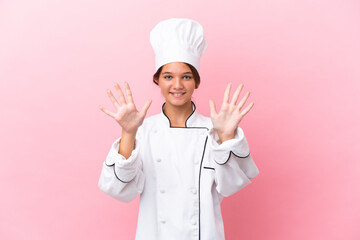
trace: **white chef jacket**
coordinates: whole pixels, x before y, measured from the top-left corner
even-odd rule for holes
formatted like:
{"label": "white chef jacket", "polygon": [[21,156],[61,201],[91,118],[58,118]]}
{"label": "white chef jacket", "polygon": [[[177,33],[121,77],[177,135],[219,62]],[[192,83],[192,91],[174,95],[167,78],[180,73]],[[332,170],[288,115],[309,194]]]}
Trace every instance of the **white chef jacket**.
{"label": "white chef jacket", "polygon": [[196,108],[193,102],[193,112],[186,121],[186,127],[171,127],[169,120],[162,109],[162,113],[146,118],[136,134],[135,147],[128,159],[118,153],[120,137],[113,143],[104,163],[98,184],[102,191],[120,201],[129,202],[140,194],[140,200],[136,240],[221,240],[225,239],[220,204],[223,198],[232,195],[250,183],[250,179],[258,175],[259,171],[250,154],[248,144],[241,128],[237,128],[235,138],[221,143],[212,125],[211,119],[196,112]]}

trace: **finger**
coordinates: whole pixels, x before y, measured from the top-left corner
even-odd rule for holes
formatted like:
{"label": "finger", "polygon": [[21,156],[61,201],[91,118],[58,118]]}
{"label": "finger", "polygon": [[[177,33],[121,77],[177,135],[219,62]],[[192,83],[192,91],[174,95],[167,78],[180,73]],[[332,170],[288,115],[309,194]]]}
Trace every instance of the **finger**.
{"label": "finger", "polygon": [[241,113],[242,116],[245,116],[251,109],[254,105],[254,104],[252,101]]}
{"label": "finger", "polygon": [[126,101],[123,93],[121,89],[121,88],[117,82],[115,82],[114,85],[119,96],[121,104],[124,105],[126,104]]}
{"label": "finger", "polygon": [[152,102],[152,100],[148,100],[144,105],[140,113],[141,113],[141,115],[145,116]]}
{"label": "finger", "polygon": [[243,87],[243,84],[241,84],[237,89],[234,94],[231,102],[231,105],[236,105],[236,103],[239,97],[241,91]]}
{"label": "finger", "polygon": [[115,107],[116,109],[120,107],[119,103],[117,101],[110,90],[108,88],[107,93],[111,101]]}
{"label": "finger", "polygon": [[228,103],[229,99],[230,92],[231,88],[231,84],[230,82],[227,86],[227,87],[224,94],[223,103]]}
{"label": "finger", "polygon": [[113,113],[107,109],[101,106],[98,106],[101,111],[102,111],[109,116],[114,118],[114,113]]}
{"label": "finger", "polygon": [[248,98],[250,94],[249,90],[246,94],[241,100],[237,106],[237,109],[240,110],[243,106]]}
{"label": "finger", "polygon": [[210,109],[210,113],[211,117],[215,116],[217,114],[216,107],[216,106],[213,100],[209,100]]}
{"label": "finger", "polygon": [[130,89],[129,83],[127,82],[125,82],[126,92],[126,98],[128,102],[129,103],[133,103],[134,105],[134,103],[131,90]]}

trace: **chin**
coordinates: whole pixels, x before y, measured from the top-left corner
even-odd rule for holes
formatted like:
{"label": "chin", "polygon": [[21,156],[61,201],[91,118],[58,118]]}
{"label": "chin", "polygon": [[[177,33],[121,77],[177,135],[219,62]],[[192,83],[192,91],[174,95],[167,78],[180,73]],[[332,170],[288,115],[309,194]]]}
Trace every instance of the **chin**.
{"label": "chin", "polygon": [[171,105],[179,107],[183,106],[189,103],[190,102],[192,101],[190,100],[177,100],[169,99],[171,100],[167,100],[165,101]]}

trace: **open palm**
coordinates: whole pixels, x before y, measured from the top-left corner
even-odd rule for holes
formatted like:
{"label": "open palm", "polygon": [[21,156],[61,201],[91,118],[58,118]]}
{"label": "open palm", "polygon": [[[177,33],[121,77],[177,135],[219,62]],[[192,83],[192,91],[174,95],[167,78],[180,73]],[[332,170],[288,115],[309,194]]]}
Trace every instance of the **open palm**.
{"label": "open palm", "polygon": [[116,99],[110,90],[107,90],[107,93],[112,103],[116,109],[116,112],[112,112],[107,109],[100,106],[99,107],[103,112],[116,120],[122,128],[122,131],[125,131],[127,133],[136,134],[138,127],[142,124],[148,110],[151,104],[151,100],[148,100],[140,111],[137,110],[133,99],[129,84],[125,81],[125,89],[126,99],[118,83],[114,84],[116,90],[119,96],[120,104]]}
{"label": "open palm", "polygon": [[240,85],[235,92],[232,99],[229,104],[229,99],[231,87],[231,83],[229,83],[225,91],[223,101],[221,108],[219,112],[216,111],[216,107],[214,101],[212,100],[209,101],[210,107],[210,112],[211,118],[213,125],[213,127],[217,132],[221,142],[234,138],[235,134],[235,130],[236,130],[239,124],[242,119],[250,110],[254,104],[252,101],[242,112],[241,109],[244,105],[250,94],[249,90],[237,105],[237,103],[240,93],[243,87],[243,84]]}

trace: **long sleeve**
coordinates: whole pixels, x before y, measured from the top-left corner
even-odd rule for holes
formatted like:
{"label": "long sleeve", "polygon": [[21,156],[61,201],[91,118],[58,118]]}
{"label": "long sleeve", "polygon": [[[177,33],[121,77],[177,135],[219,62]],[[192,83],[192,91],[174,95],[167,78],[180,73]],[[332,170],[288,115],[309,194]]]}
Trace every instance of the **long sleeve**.
{"label": "long sleeve", "polygon": [[250,152],[249,147],[242,129],[239,126],[236,131],[235,138],[224,142],[220,144],[219,138],[215,130],[211,129],[209,132],[209,141],[211,154],[214,168],[215,168],[215,175],[216,189],[222,196],[226,197],[235,193],[247,185],[251,183],[251,178],[255,177],[260,173],[252,158]]}
{"label": "long sleeve", "polygon": [[103,165],[98,185],[101,190],[107,194],[121,201],[128,202],[132,200],[137,196],[142,193],[144,186],[145,180],[145,176],[142,170],[142,161],[140,155],[140,146],[138,138],[135,141],[135,147],[130,156],[127,160],[125,157],[118,153],[119,146],[119,142],[121,138],[117,138],[112,145],[110,150]]}

